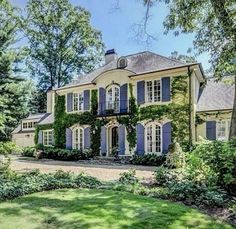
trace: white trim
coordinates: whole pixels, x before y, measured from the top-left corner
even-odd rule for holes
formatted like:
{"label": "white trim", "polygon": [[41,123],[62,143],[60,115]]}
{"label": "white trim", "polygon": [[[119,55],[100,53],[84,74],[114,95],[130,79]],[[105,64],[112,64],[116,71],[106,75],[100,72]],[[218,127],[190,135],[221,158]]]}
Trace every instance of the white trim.
{"label": "white trim", "polygon": [[[75,134],[76,130],[82,130],[82,149],[79,148],[78,150],[84,150],[84,128],[82,126],[76,125],[72,128],[71,127],[72,133],[72,149],[77,149],[75,146],[76,142],[75,141],[75,136],[76,138]],[[78,143],[79,145],[81,144],[80,139],[80,135],[78,139]]]}
{"label": "white trim", "polygon": [[[120,111],[120,86],[119,86],[115,84],[111,84],[113,85],[109,85],[105,90],[106,90],[106,99],[105,110],[109,108],[108,105],[109,101],[112,103],[112,107],[113,105],[114,104],[116,100],[115,99],[116,95],[115,94],[115,89],[117,88],[119,90],[118,103],[118,107],[116,107],[115,112],[116,114],[118,110],[119,113]],[[112,89],[112,93],[111,97],[112,99],[113,100],[108,100],[108,92],[111,88]]]}
{"label": "white trim", "polygon": [[[145,103],[149,103],[151,104],[158,103],[162,103],[162,78],[157,78],[159,79],[155,79],[145,80]],[[154,81],[160,81],[160,100],[158,101],[154,101]],[[147,82],[152,82],[152,101],[148,101],[148,97]]]}
{"label": "white trim", "polygon": [[[160,154],[161,156],[163,149],[162,145],[163,141],[162,136],[163,127],[162,129],[162,124],[160,122],[154,121],[148,121],[150,122],[146,122],[146,124],[144,126],[144,142],[145,154],[153,154],[153,153],[158,155]],[[155,127],[157,124],[160,128],[160,152],[149,152],[147,149],[147,128],[148,126],[152,126],[152,129],[154,125]],[[152,138],[155,137],[156,139],[156,132],[155,134],[156,128],[153,133],[152,131]],[[152,147],[154,147],[153,145]]]}
{"label": "white trim", "polygon": [[[43,130],[42,133],[42,139],[43,145],[48,146],[52,146],[53,144],[53,130],[51,129],[47,129],[49,130]],[[47,137],[48,138],[49,135],[48,134],[50,132],[52,132],[52,144],[46,144],[45,143],[44,138],[44,134],[47,133]],[[47,139],[47,142],[48,143],[49,143],[49,139]]]}
{"label": "white trim", "polygon": [[[226,141],[229,139],[230,125],[231,120],[229,119],[222,119],[217,121],[216,122],[216,138],[217,140]],[[225,127],[224,125],[225,129],[225,138],[220,138],[219,135],[218,130],[220,121],[221,122],[225,122]]]}

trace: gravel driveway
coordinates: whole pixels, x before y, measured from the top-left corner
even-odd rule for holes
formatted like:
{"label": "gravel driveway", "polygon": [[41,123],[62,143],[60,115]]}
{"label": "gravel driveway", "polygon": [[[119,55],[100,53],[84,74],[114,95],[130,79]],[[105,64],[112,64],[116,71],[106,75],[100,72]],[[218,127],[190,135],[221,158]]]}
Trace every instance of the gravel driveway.
{"label": "gravel driveway", "polygon": [[84,172],[92,176],[94,176],[102,180],[114,180],[119,178],[120,173],[127,171],[132,168],[136,169],[136,174],[139,178],[144,179],[151,179],[153,176],[153,172],[155,169],[155,167],[149,166],[145,166],[125,165],[114,163],[103,164],[97,163],[76,162],[71,162],[51,160],[47,159],[37,160],[33,158],[29,158],[17,156],[13,155],[12,158],[11,168],[16,171],[21,172],[31,171],[33,169],[39,169],[43,172],[53,172],[60,169],[64,171],[71,171],[77,173]]}

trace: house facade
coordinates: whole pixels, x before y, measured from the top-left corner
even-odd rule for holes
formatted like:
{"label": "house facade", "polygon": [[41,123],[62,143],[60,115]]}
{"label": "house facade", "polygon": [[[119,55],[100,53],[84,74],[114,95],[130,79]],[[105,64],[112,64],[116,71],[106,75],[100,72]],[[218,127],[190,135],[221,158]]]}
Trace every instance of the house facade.
{"label": "house facade", "polygon": [[[105,65],[63,87],[47,91],[47,113],[41,115],[35,124],[36,128],[24,129],[26,120],[31,122],[32,116],[25,118],[13,133],[13,141],[20,145],[33,145],[33,140],[44,145],[53,145],[70,149],[77,149],[82,150],[91,148],[101,155],[106,156],[112,156],[115,150],[119,155],[130,155],[135,152],[141,155],[148,153],[162,154],[167,152],[172,141],[179,141],[184,149],[201,138],[228,140],[229,123],[232,112],[234,91],[233,86],[206,80],[201,64],[197,63],[185,63],[150,52],[143,52],[118,58],[114,50],[108,50],[105,55]],[[29,141],[23,140],[28,133],[24,131],[30,131]]]}

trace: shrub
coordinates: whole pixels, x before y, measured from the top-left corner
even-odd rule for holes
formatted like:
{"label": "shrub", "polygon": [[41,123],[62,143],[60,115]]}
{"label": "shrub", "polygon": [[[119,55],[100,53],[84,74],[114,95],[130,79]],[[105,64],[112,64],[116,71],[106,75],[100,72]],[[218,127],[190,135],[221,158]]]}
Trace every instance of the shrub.
{"label": "shrub", "polygon": [[0,175],[0,200],[12,199],[16,197],[25,195],[31,193],[57,189],[62,188],[97,188],[103,184],[97,179],[93,177],[83,174],[76,175],[72,173],[68,172],[58,171],[55,173],[48,174],[44,174],[38,173],[40,172],[36,170],[31,172],[15,176],[15,179],[10,179]]}
{"label": "shrub", "polygon": [[138,183],[138,178],[134,175],[136,175],[136,171],[134,169],[130,169],[129,171],[121,173],[120,175],[119,182],[121,182],[123,184],[134,184]]}
{"label": "shrub", "polygon": [[14,143],[12,142],[0,142],[0,154],[6,155],[8,154],[17,153],[21,153],[22,151],[22,149]]}
{"label": "shrub", "polygon": [[184,153],[179,143],[174,143],[169,146],[169,148],[168,153],[166,159],[166,165],[171,168],[181,168],[185,167],[185,151]]}
{"label": "shrub", "polygon": [[166,186],[169,182],[176,181],[181,181],[185,179],[186,178],[186,174],[184,170],[180,169],[171,169],[173,170],[166,168],[168,167],[161,166],[157,168],[154,173],[155,180],[158,185],[161,185]]}
{"label": "shrub", "polygon": [[217,141],[204,141],[197,144],[195,149],[189,154],[187,164],[187,172],[189,173],[190,179],[201,182],[205,183],[211,186],[216,185],[226,189],[231,192],[233,191],[236,192],[236,190],[232,190],[236,185],[236,147],[234,143],[235,139],[229,142]]}
{"label": "shrub", "polygon": [[144,154],[146,155],[134,155],[132,159],[131,158],[131,163],[137,165],[145,165],[154,166],[158,166],[162,165],[165,161],[166,160],[166,156],[164,155],[148,154]]}
{"label": "shrub", "polygon": [[225,192],[222,191],[214,187],[208,187],[201,185],[199,185],[193,182],[189,181],[184,181],[180,182],[172,181],[174,182],[169,182],[167,186],[169,190],[169,198],[174,199],[172,200],[182,201],[187,204],[192,204],[200,206],[200,205],[209,206],[217,206],[221,207],[227,204],[229,199]]}
{"label": "shrub", "polygon": [[64,161],[68,161],[85,160],[90,158],[93,156],[91,150],[87,149],[83,150],[85,151],[77,150],[72,150],[56,148],[52,146],[45,146],[39,145],[38,144],[37,149],[39,149],[43,152],[41,154],[40,152],[40,157],[50,159],[60,160]]}
{"label": "shrub", "polygon": [[34,147],[24,147],[22,150],[21,156],[22,155],[23,156],[30,157],[34,157],[36,152],[36,148]]}

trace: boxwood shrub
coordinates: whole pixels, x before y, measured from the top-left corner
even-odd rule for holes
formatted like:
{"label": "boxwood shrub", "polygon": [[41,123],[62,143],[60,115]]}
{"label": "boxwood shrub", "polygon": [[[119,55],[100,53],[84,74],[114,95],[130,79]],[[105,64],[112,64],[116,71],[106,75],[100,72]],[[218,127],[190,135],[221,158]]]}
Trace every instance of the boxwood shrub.
{"label": "boxwood shrub", "polygon": [[166,156],[164,155],[148,154],[144,154],[146,155],[134,155],[132,159],[131,158],[131,163],[137,165],[142,165],[155,166],[159,166],[163,164],[166,160]]}

